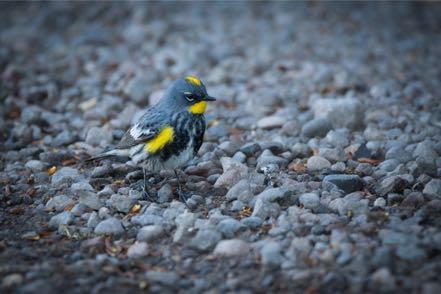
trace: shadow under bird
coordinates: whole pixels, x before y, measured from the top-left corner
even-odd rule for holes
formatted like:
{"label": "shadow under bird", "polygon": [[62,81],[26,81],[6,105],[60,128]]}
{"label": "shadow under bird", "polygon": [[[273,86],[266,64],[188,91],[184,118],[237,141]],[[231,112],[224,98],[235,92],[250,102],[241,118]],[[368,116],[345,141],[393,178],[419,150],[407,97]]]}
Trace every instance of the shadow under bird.
{"label": "shadow under bird", "polygon": [[155,172],[165,169],[174,171],[178,181],[178,191],[180,200],[186,203],[186,198],[183,193],[176,169],[182,167],[195,157],[202,144],[206,125],[204,114],[207,106],[207,102],[217,100],[208,94],[205,85],[196,76],[187,76],[173,82],[158,103],[150,107],[124,135],[115,148],[87,160],[89,161],[96,160],[112,156],[123,156],[130,157],[133,162],[143,168],[144,178],[144,192],[149,199],[150,197],[147,191],[145,177],[146,171]]}

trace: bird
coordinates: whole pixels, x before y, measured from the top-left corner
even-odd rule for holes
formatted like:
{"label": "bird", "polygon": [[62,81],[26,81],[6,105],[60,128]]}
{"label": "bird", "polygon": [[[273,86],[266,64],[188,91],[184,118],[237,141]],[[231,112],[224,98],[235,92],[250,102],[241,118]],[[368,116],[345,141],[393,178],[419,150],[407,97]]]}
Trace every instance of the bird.
{"label": "bird", "polygon": [[141,165],[144,176],[144,192],[148,198],[152,199],[148,192],[146,181],[146,171],[155,173],[161,170],[173,170],[178,181],[178,191],[180,200],[186,203],[186,197],[183,193],[179,177],[176,169],[181,168],[195,157],[202,144],[206,126],[205,113],[208,102],[217,100],[208,94],[205,86],[197,76],[188,75],[177,79],[167,88],[163,96],[157,103],[146,109],[142,115],[125,133],[115,148],[104,152],[86,161],[98,160],[112,156],[123,156],[128,157],[137,165]]}

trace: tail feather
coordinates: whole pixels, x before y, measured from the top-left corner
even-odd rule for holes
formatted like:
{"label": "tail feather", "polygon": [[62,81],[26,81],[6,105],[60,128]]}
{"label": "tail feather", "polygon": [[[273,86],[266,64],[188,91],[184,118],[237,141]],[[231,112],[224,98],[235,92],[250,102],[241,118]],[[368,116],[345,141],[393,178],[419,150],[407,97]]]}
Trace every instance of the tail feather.
{"label": "tail feather", "polygon": [[114,149],[100,154],[96,156],[90,158],[84,161],[89,162],[99,160],[109,157],[114,156],[128,156],[128,151],[123,149]]}

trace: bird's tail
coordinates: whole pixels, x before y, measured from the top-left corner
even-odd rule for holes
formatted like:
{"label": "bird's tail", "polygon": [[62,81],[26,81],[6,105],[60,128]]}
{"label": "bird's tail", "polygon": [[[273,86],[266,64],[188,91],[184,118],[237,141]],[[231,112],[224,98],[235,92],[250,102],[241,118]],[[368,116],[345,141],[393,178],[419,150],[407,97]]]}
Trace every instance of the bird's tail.
{"label": "bird's tail", "polygon": [[85,162],[89,162],[97,160],[102,160],[102,159],[114,156],[128,156],[128,154],[127,150],[121,150],[116,149],[105,152],[104,152],[98,155],[85,160]]}

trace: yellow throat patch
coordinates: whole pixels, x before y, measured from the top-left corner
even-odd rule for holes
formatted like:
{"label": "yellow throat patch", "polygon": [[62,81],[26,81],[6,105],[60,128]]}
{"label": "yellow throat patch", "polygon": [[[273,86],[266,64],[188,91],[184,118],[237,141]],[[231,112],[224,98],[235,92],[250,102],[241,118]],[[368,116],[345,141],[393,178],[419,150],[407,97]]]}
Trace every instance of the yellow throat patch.
{"label": "yellow throat patch", "polygon": [[202,82],[196,77],[190,75],[185,77],[185,80],[191,84],[193,84],[193,85],[198,87],[201,86]]}
{"label": "yellow throat patch", "polygon": [[207,102],[205,101],[202,101],[198,102],[188,108],[189,112],[193,114],[203,114],[205,111],[207,106]]}
{"label": "yellow throat patch", "polygon": [[145,144],[144,149],[147,152],[153,154],[161,150],[164,146],[173,141],[174,132],[172,127],[168,126],[164,128],[163,128],[156,137],[150,140]]}

